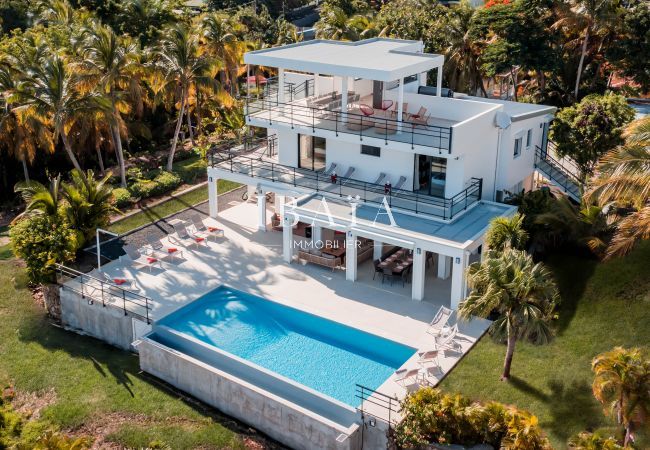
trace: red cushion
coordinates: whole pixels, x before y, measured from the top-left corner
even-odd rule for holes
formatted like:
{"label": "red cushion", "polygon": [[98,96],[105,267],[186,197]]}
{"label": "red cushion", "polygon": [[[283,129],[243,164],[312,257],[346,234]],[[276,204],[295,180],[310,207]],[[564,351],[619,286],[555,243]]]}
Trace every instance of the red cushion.
{"label": "red cushion", "polygon": [[120,278],[114,278],[113,280],[115,284],[120,285],[124,284],[126,281],[126,279]]}
{"label": "red cushion", "polygon": [[174,253],[178,251],[178,249],[176,248],[169,248],[167,249],[168,253]]}
{"label": "red cushion", "polygon": [[221,229],[214,227],[208,227],[208,230],[211,232],[219,231]]}
{"label": "red cushion", "polygon": [[152,257],[147,257],[147,261],[150,263],[153,263],[157,261],[157,259]]}
{"label": "red cushion", "polygon": [[365,104],[361,104],[359,107],[359,108],[364,115],[368,116],[374,114],[374,109],[371,107]]}
{"label": "red cushion", "polygon": [[200,242],[204,241],[204,238],[202,237],[197,237],[195,238],[196,242]]}

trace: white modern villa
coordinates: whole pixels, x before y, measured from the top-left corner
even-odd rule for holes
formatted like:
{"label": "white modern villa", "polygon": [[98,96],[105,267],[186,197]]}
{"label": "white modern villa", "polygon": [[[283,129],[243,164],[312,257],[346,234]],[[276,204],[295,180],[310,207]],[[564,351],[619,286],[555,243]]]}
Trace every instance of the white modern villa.
{"label": "white modern villa", "polygon": [[[214,154],[209,172],[211,216],[217,217],[216,180],[226,179],[253,186],[257,192],[260,230],[267,230],[266,194],[272,192],[276,197],[276,208],[284,225],[283,258],[290,264],[297,256],[293,234],[297,220],[310,225],[312,241],[322,242],[324,229],[346,234],[346,241],[373,241],[373,261],[381,258],[384,243],[413,251],[412,299],[422,301],[426,289],[425,274],[428,258],[435,258],[439,279],[451,278],[450,303],[454,309],[466,294],[464,274],[471,257],[483,244],[486,229],[491,218],[512,213],[512,209],[499,203],[507,194],[533,188],[536,152],[546,147],[548,125],[555,111],[554,107],[494,100],[451,93],[441,87],[444,56],[423,53],[421,42],[379,38],[356,42],[312,41],[251,52],[244,56],[250,72],[254,66],[277,69],[277,80],[265,80],[264,91],[247,99],[246,124],[266,129],[273,144],[257,154]],[[345,270],[348,281],[355,281],[358,275],[357,254],[363,245],[347,245]],[[429,78],[435,78],[437,86],[426,86]]]}
{"label": "white modern villa", "polygon": [[[466,268],[485,254],[485,234],[492,218],[515,214],[516,208],[501,201],[511,193],[533,188],[539,174],[570,192],[546,151],[548,126],[556,109],[552,107],[472,97],[442,88],[443,56],[423,53],[422,42],[372,38],[358,42],[312,41],[246,53],[249,76],[244,120],[262,137],[256,144],[211,151],[208,168],[209,210],[193,207],[146,229],[124,249],[126,254],[102,265],[98,247],[98,267],[86,274],[59,267],[63,326],[138,353],[141,369],[269,435],[289,448],[358,450],[386,448],[389,428],[400,421],[399,403],[413,389],[437,385],[488,330],[489,320],[460,321],[455,311],[467,294]],[[230,180],[248,186],[243,201],[216,193],[218,180]],[[272,79],[261,77],[259,68],[278,74]]]}

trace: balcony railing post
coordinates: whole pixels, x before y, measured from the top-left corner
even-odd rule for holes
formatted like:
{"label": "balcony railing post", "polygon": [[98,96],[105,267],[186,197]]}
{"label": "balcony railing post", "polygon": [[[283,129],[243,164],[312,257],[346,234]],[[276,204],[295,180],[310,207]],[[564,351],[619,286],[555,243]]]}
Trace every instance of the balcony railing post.
{"label": "balcony railing post", "polygon": [[296,186],[296,168],[293,168],[293,185]]}
{"label": "balcony railing post", "polygon": [[125,291],[126,290],[122,289],[123,308],[123,309],[125,317],[126,316],[128,315],[127,312],[126,306]]}
{"label": "balcony railing post", "polygon": [[312,132],[315,132],[315,109],[313,108],[309,108],[311,109],[312,117]]}
{"label": "balcony railing post", "polygon": [[360,119],[360,129],[359,131],[360,141],[363,141],[362,132],[363,134],[363,115],[359,115]]}
{"label": "balcony railing post", "polygon": [[335,133],[338,138],[338,126],[339,112],[335,112]]}

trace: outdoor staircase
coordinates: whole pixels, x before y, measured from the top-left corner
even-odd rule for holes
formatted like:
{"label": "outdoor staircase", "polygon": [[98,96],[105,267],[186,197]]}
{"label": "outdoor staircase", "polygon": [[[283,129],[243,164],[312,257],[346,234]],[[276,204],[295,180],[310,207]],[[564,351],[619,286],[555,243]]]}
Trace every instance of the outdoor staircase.
{"label": "outdoor staircase", "polygon": [[577,167],[569,161],[562,162],[551,155],[554,145],[549,141],[549,145],[546,150],[536,146],[535,162],[535,166],[540,173],[575,201],[580,202],[583,188],[583,182],[577,177]]}

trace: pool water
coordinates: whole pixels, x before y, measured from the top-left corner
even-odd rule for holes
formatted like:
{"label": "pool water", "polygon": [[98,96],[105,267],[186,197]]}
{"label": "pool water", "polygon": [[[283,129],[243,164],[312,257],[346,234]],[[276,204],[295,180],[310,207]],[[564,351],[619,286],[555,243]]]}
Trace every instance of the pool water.
{"label": "pool water", "polygon": [[415,349],[281,304],[225,287],[220,287],[163,319],[158,323],[242,358],[347,404],[355,407],[361,402],[355,397],[356,383],[375,390],[414,353]]}

